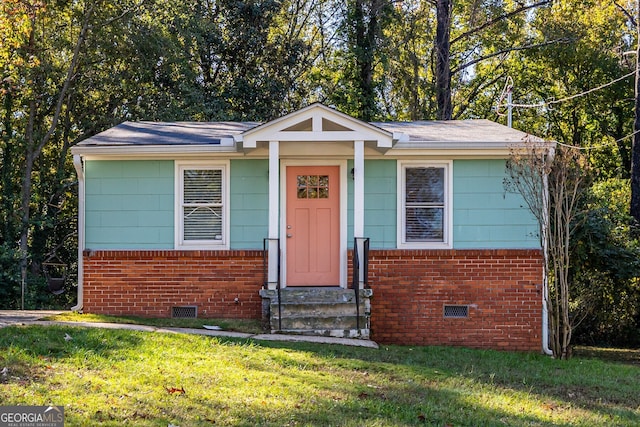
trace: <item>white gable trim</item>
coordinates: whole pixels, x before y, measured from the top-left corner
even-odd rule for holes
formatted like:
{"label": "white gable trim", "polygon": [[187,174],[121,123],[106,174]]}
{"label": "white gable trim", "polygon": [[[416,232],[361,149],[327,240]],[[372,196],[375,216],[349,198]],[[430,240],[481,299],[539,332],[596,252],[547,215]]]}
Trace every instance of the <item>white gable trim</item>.
{"label": "white gable trim", "polygon": [[392,133],[370,124],[353,118],[321,104],[317,103],[247,131],[237,140],[242,142],[244,151],[257,148],[259,143],[271,141],[278,141],[282,142],[293,141],[301,143],[314,142],[351,142],[360,140],[371,143],[378,149],[386,150],[393,147],[394,137]]}

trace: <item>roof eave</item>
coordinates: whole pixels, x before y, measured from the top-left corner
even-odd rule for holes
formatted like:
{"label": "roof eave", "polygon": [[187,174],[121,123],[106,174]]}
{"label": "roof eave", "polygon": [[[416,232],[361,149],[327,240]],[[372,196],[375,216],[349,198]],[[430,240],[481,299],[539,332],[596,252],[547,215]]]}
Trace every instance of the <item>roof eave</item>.
{"label": "roof eave", "polygon": [[79,155],[83,157],[104,155],[131,156],[149,155],[150,156],[175,155],[188,154],[233,154],[238,152],[237,146],[229,146],[192,144],[194,145],[117,145],[107,146],[103,145],[97,146],[75,146],[71,148],[71,153],[75,155]]}

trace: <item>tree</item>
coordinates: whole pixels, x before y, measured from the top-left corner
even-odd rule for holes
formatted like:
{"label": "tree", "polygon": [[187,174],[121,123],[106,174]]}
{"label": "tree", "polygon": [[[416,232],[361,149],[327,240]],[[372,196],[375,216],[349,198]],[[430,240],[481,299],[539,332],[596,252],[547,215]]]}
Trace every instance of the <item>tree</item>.
{"label": "tree", "polygon": [[630,212],[637,224],[640,224],[640,1],[637,0],[635,14],[631,11],[614,1],[616,5],[625,15],[628,19],[629,23],[635,30],[636,49],[635,50],[636,61],[635,74],[634,118],[633,133],[633,141],[631,151],[631,189]]}
{"label": "tree", "polygon": [[[437,103],[437,120],[451,120],[453,116],[452,85],[452,76],[458,74],[461,80],[467,70],[488,59],[504,56],[510,52],[518,51],[534,47],[522,32],[526,22],[525,16],[530,10],[550,4],[552,0],[544,0],[531,3],[527,2],[505,3],[484,2],[480,0],[474,0],[464,4],[467,8],[469,26],[463,29],[451,40],[452,25],[461,21],[461,17],[454,19],[454,2],[450,0],[432,0],[436,7],[437,28],[434,47],[435,65],[435,87]],[[458,45],[459,64],[453,68],[451,48]],[[481,85],[473,89],[472,94],[478,94],[481,90]],[[515,21],[521,25],[508,26],[509,21]],[[513,38],[513,34],[519,34],[519,38]],[[477,42],[480,36],[484,36],[481,42]],[[493,85],[495,80],[489,79]],[[462,27],[456,24],[456,28]]]}
{"label": "tree", "polygon": [[570,275],[571,259],[571,244],[576,230],[580,199],[584,196],[588,168],[586,159],[579,150],[560,145],[550,149],[549,145],[534,141],[527,141],[524,148],[514,148],[507,163],[508,176],[505,181],[505,189],[520,193],[538,222],[544,255],[545,285],[545,301],[548,308],[550,327],[550,344],[554,356],[561,359],[568,359],[571,355],[571,338],[577,315],[571,310],[572,294],[572,284]]}
{"label": "tree", "polygon": [[573,257],[571,271],[572,280],[576,286],[573,307],[583,315],[574,332],[576,341],[589,345],[637,347],[640,343],[640,251],[640,244],[637,239],[630,239],[632,223],[628,207],[631,191],[628,179],[611,178],[594,183],[588,191],[581,210],[583,218],[579,221],[571,251]]}

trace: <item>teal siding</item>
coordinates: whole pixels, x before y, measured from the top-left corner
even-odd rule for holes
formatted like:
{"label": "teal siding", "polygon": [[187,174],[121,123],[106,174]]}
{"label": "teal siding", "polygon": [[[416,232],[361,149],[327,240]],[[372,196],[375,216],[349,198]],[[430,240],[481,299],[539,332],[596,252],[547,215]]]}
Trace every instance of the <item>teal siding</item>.
{"label": "teal siding", "polygon": [[457,249],[488,248],[540,248],[537,221],[528,210],[520,195],[505,192],[503,182],[505,175],[505,160],[455,160],[453,168],[453,246]]}
{"label": "teal siding", "polygon": [[[387,249],[396,247],[397,233],[396,225],[397,221],[396,205],[397,201],[397,162],[393,160],[365,160],[365,198],[364,237],[369,237],[371,248]],[[348,173],[348,189],[347,235],[349,248],[353,248],[353,217],[354,185],[350,172],[353,167],[353,161],[349,160],[347,165]]]}
{"label": "teal siding", "polygon": [[230,248],[235,249],[263,249],[263,239],[268,236],[268,160],[239,160],[231,160],[230,174]]}
{"label": "teal siding", "polygon": [[370,160],[365,162],[365,237],[370,237],[371,248],[381,248],[388,249],[396,247],[397,235],[397,162],[393,160]]}
{"label": "teal siding", "polygon": [[168,249],[174,247],[174,161],[87,161],[85,165],[85,198],[86,214],[85,235],[86,247],[92,249]]}
{"label": "teal siding", "polygon": [[[174,161],[87,161],[85,167],[86,247],[93,249],[169,249],[174,247]],[[457,249],[490,248],[538,248],[537,223],[519,195],[505,192],[503,186],[505,160],[456,160],[453,164],[453,246]],[[268,235],[268,160],[238,159],[230,161],[230,245],[232,249],[262,249],[262,239]],[[365,161],[365,237],[371,238],[371,248],[395,248],[397,236],[397,160],[385,160]],[[353,181],[349,174],[347,185],[347,225],[348,247],[353,244]],[[347,166],[349,173],[354,163],[349,161]]]}

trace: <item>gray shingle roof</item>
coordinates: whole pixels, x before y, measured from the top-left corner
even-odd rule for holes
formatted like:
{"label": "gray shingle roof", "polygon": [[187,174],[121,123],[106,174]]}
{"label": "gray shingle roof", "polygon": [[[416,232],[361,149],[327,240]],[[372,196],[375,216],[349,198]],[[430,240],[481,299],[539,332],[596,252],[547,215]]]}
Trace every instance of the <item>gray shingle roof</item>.
{"label": "gray shingle roof", "polygon": [[260,124],[253,122],[157,122],[142,121],[138,122],[125,122],[80,142],[77,146],[129,146],[152,145],[220,145],[221,142],[252,128]]}
{"label": "gray shingle roof", "polygon": [[[80,142],[77,146],[80,150],[104,147],[117,147],[124,149],[128,147],[173,146],[217,146],[221,149],[228,150],[235,146],[234,137],[261,125],[257,122],[157,122],[142,121],[138,122],[125,122]],[[484,119],[477,120],[439,121],[391,122],[373,122],[372,125],[394,134],[399,140],[394,147],[398,149],[447,148],[453,149],[503,147],[521,143],[527,138],[537,141],[543,141],[524,132]]]}
{"label": "gray shingle roof", "polygon": [[487,143],[500,144],[514,144],[523,142],[524,138],[531,137],[527,133],[484,119],[475,119],[473,120],[438,121],[392,122],[376,122],[372,124],[390,132],[401,133],[408,136],[408,140],[400,142],[401,144],[414,145],[421,143],[441,143],[445,145],[456,143],[475,144]]}

